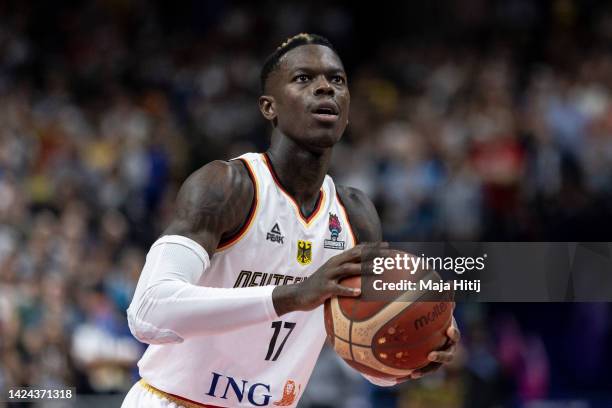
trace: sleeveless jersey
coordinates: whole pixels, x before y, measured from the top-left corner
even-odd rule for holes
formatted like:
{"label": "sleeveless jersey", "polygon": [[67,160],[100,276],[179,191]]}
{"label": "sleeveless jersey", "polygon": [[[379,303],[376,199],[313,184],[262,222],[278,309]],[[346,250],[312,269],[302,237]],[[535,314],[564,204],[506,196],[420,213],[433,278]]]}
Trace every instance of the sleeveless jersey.
{"label": "sleeveless jersey", "polygon": [[[150,345],[138,364],[142,378],[165,391],[200,403],[226,407],[286,406],[295,407],[305,388],[325,340],[323,305],[312,311],[287,313],[277,320],[252,325],[217,335],[189,338],[178,344]],[[266,154],[248,153],[237,158],[243,161],[254,184],[255,195],[248,218],[240,232],[231,239],[221,243],[212,258],[210,268],[204,272],[198,284],[207,287],[236,288],[297,283],[309,277],[330,258],[355,245],[355,238],[346,213],[330,176],[326,175],[320,191],[315,210],[307,218],[302,215],[296,202],[281,185]]]}

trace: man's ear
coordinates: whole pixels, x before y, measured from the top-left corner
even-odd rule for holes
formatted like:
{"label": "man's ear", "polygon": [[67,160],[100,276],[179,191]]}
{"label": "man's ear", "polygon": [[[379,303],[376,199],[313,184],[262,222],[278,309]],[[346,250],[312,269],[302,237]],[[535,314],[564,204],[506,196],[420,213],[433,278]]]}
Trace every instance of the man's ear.
{"label": "man's ear", "polygon": [[259,97],[259,107],[261,112],[265,119],[274,122],[276,118],[277,114],[275,107],[275,102],[274,97],[267,95],[263,95]]}

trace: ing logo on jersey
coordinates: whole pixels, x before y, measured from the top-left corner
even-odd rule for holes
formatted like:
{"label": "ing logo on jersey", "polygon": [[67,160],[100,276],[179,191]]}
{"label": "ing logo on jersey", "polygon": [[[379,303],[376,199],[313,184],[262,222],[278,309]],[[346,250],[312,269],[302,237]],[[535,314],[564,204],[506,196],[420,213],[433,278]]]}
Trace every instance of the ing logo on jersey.
{"label": "ing logo on jersey", "polygon": [[302,265],[309,265],[312,261],[312,241],[298,240],[297,247],[297,261]]}
{"label": "ing logo on jersey", "polygon": [[280,400],[273,403],[276,406],[291,406],[299,393],[301,389],[301,383],[296,391],[296,386],[295,381],[291,380],[287,380],[284,386],[283,390],[283,394]]}

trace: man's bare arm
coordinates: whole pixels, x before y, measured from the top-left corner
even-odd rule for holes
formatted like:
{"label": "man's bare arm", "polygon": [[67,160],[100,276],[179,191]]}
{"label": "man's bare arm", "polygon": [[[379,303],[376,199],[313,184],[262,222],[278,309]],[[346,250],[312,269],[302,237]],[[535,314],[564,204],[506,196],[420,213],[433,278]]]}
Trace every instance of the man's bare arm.
{"label": "man's bare arm", "polygon": [[176,208],[174,217],[163,235],[180,235],[188,237],[198,243],[212,256],[222,238],[238,231],[247,218],[250,207],[255,193],[253,184],[243,163],[239,160],[229,162],[215,161],[208,164],[192,174],[184,183],[179,191],[176,202]]}
{"label": "man's bare arm", "polygon": [[152,245],[138,283],[134,297],[128,311],[128,322],[135,337],[141,341],[152,344],[176,343],[190,337],[221,333],[277,318],[272,301],[272,287],[224,288],[199,286],[203,274],[209,273],[210,261],[221,239],[238,231],[247,218],[255,192],[245,165],[237,160],[229,163],[215,162],[208,164],[188,178],[179,192],[175,216],[165,233]]}
{"label": "man's bare arm", "polygon": [[367,195],[361,191],[355,188],[342,186],[337,186],[337,191],[342,203],[345,207],[350,222],[356,237],[358,243],[376,243],[382,241],[382,232],[381,223],[375,207]]}

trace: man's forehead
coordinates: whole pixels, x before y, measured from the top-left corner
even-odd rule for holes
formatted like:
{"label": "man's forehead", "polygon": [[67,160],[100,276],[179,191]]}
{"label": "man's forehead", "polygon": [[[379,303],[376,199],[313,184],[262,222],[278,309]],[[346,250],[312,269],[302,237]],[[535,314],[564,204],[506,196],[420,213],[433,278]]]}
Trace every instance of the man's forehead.
{"label": "man's forehead", "polygon": [[279,66],[282,69],[286,69],[290,70],[298,68],[319,68],[327,70],[335,69],[344,70],[342,62],[336,52],[327,46],[315,44],[308,44],[306,45],[299,46],[289,51],[281,58]]}

